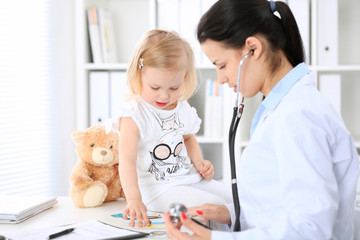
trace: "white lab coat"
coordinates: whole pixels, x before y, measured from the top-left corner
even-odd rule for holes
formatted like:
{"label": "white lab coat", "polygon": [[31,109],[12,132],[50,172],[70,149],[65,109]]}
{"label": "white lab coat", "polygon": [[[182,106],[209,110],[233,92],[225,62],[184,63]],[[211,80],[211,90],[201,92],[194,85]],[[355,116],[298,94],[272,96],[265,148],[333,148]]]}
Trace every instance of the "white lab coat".
{"label": "white lab coat", "polygon": [[[280,81],[262,103],[253,119],[252,130],[252,136],[248,145],[237,164],[238,168],[237,174],[241,208],[242,233],[212,231],[212,239],[267,239],[317,239],[341,239],[348,240],[353,239],[354,226],[353,219],[358,171],[358,156],[351,135],[345,126],[340,116],[334,109],[316,89],[315,84],[315,75],[308,72],[306,65],[302,62]],[[234,223],[234,213],[232,205],[228,206]]]}

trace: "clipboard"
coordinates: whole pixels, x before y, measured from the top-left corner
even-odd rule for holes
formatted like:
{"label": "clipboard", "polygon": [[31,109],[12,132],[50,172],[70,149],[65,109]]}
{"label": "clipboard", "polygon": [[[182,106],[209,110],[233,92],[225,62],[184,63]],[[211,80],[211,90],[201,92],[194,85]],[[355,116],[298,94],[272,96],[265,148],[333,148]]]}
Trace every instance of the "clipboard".
{"label": "clipboard", "polygon": [[[113,237],[109,238],[104,238],[100,240],[111,240],[134,239],[146,237],[150,234],[149,233],[143,232],[133,231],[135,230],[123,229],[125,230],[134,232],[134,234],[130,234],[126,236]],[[100,223],[102,223],[109,226],[117,228],[116,226],[110,225],[106,223],[102,222]]]}

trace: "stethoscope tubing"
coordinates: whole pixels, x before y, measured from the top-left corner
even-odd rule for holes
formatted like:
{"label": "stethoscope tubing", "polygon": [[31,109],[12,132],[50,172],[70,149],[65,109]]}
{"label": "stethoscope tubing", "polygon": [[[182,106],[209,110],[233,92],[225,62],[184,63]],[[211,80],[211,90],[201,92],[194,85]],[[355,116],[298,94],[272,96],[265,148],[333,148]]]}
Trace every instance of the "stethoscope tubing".
{"label": "stethoscope tubing", "polygon": [[231,176],[232,192],[233,200],[235,211],[235,217],[236,215],[234,226],[234,231],[241,231],[240,217],[241,211],[240,203],[237,185],[236,171],[235,156],[235,141],[237,128],[241,118],[244,106],[244,97],[241,98],[241,101],[239,105],[240,93],[240,78],[241,74],[242,66],[245,60],[249,56],[246,54],[241,60],[239,64],[238,72],[237,89],[237,94],[234,108],[233,109],[233,115],[229,131],[229,154],[230,158]]}
{"label": "stethoscope tubing", "polygon": [[232,122],[231,123],[229,133],[229,146],[230,160],[231,176],[232,192],[233,200],[235,211],[235,217],[236,215],[234,226],[234,231],[241,231],[241,227],[239,218],[241,211],[239,198],[237,184],[236,174],[235,155],[235,149],[234,149],[236,133],[237,127],[240,121],[240,118],[236,116],[238,116],[238,107],[234,107]]}

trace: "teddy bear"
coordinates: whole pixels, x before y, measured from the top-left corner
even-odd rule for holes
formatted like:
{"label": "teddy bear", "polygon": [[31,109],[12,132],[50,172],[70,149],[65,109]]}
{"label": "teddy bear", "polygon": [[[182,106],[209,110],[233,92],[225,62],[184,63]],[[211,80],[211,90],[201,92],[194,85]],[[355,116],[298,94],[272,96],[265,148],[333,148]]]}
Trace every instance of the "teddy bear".
{"label": "teddy bear", "polygon": [[106,134],[104,125],[94,125],[83,131],[77,131],[73,132],[72,137],[76,147],[76,152],[79,160],[73,169],[70,183],[71,187],[70,191],[70,195],[74,205],[80,208],[85,208],[101,206],[105,202],[113,201],[119,198],[125,198],[125,196],[120,181],[118,169],[118,144],[119,138],[117,133],[113,132]]}

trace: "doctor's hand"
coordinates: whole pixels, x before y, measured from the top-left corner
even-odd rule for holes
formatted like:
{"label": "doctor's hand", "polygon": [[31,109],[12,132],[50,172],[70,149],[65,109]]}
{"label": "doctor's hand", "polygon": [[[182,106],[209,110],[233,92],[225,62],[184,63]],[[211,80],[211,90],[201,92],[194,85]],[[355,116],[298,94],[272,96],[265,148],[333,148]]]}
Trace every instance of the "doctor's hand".
{"label": "doctor's hand", "polygon": [[147,227],[150,226],[151,222],[148,218],[147,213],[147,209],[146,207],[141,200],[127,200],[127,205],[123,212],[123,217],[126,221],[129,215],[130,219],[129,225],[132,227],[136,226],[135,225],[135,218],[136,218],[138,226],[143,228],[143,221]]}
{"label": "doctor's hand", "polygon": [[209,220],[223,224],[231,224],[231,217],[230,213],[228,209],[225,205],[208,204],[204,204],[204,205],[198,207],[194,207],[188,208],[188,209],[187,213],[193,217],[198,216],[202,217],[205,221]]}
{"label": "doctor's hand", "polygon": [[212,179],[214,175],[214,168],[212,164],[209,160],[202,160],[196,167],[196,169],[202,177],[203,178],[208,181]]}
{"label": "doctor's hand", "polygon": [[167,235],[170,239],[180,240],[192,240],[190,239],[199,240],[210,240],[211,238],[211,231],[201,226],[190,219],[188,218],[184,212],[182,212],[180,219],[181,223],[186,227],[193,232],[193,235],[191,235],[184,233],[180,231],[180,226],[178,225],[173,224],[171,221],[169,212],[165,212],[164,215],[165,224]]}

